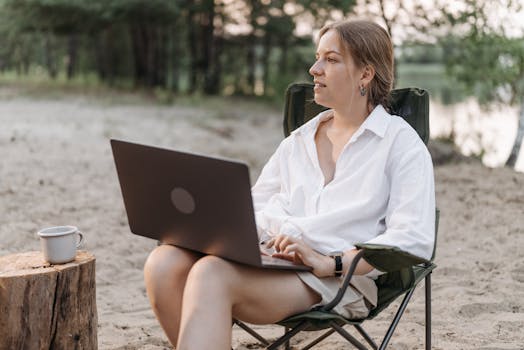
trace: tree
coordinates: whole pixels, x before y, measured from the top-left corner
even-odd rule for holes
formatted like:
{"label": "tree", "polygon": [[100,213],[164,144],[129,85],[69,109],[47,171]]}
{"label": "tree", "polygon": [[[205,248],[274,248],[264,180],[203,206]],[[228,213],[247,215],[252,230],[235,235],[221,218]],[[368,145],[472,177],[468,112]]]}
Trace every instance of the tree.
{"label": "tree", "polygon": [[511,37],[507,34],[509,27],[515,32],[515,23],[508,20],[509,14],[518,12],[522,7],[519,2],[512,0],[468,0],[454,1],[452,6],[446,0],[437,0],[428,3],[399,0],[390,1],[382,0],[361,0],[355,10],[357,14],[364,15],[382,21],[391,35],[394,43],[398,45],[409,39],[410,42],[439,43],[444,49],[444,63],[450,76],[464,84],[471,94],[476,95],[480,103],[485,106],[493,102],[497,102],[512,105],[521,105],[517,136],[505,166],[514,167],[524,136],[524,39],[522,38],[524,27],[520,25],[520,35]]}
{"label": "tree", "polygon": [[[519,37],[510,37],[507,33],[506,21],[495,12],[497,8],[490,7],[487,1],[466,1],[466,5],[462,11],[454,14],[447,13],[448,22],[456,28],[460,28],[464,34],[459,34],[441,39],[446,52],[444,56],[448,73],[465,84],[467,88],[478,97],[480,103],[485,105],[492,102],[497,102],[512,105],[520,105],[517,133],[512,149],[505,165],[514,168],[521,148],[524,135],[524,39],[522,31]],[[509,0],[503,1],[508,9],[516,11],[521,7]],[[498,23],[493,24],[493,18],[497,18]]]}
{"label": "tree", "polygon": [[0,70],[29,71],[31,67],[45,67],[52,78],[64,73],[70,79],[76,74],[96,73],[100,81],[111,84],[121,84],[152,88],[166,88],[176,91],[185,87],[185,91],[211,94],[230,93],[280,95],[281,87],[304,72],[304,59],[313,59],[308,50],[313,47],[310,33],[297,36],[297,23],[307,21],[316,28],[336,13],[349,13],[356,0],[105,0],[0,0]]}
{"label": "tree", "polygon": [[[448,0],[437,0],[427,3],[417,1],[395,0],[361,0],[354,9],[354,13],[360,17],[366,17],[380,22],[384,25],[392,40],[395,49],[408,42],[415,43],[430,43],[435,44],[441,34],[445,32],[447,23],[445,19],[447,12],[446,7],[450,5]],[[395,61],[394,72],[394,82],[396,82],[398,77],[397,61]]]}

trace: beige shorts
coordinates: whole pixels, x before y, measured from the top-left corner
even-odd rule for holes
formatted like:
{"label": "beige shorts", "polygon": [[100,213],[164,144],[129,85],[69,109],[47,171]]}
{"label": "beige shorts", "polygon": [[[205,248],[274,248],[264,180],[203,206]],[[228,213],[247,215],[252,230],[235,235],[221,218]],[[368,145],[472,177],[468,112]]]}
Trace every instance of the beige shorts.
{"label": "beige shorts", "polygon": [[[355,276],[352,279],[340,303],[332,309],[343,317],[350,319],[358,319],[367,317],[371,309],[375,306],[377,297],[377,288],[372,278],[363,276]],[[312,308],[320,305],[324,305],[330,302],[336,295],[342,283],[343,278],[333,277],[319,278],[310,272],[297,272],[298,276],[303,282],[320,295],[322,299],[320,303],[316,304]]]}

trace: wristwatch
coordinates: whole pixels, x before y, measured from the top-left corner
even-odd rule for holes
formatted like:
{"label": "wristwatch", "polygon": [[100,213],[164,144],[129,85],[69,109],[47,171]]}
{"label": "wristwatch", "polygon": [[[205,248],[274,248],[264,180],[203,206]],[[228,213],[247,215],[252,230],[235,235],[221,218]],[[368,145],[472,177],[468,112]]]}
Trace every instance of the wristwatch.
{"label": "wristwatch", "polygon": [[334,276],[337,277],[338,277],[342,276],[343,268],[342,260],[343,254],[343,252],[341,251],[330,252],[329,256],[333,258],[335,262]]}

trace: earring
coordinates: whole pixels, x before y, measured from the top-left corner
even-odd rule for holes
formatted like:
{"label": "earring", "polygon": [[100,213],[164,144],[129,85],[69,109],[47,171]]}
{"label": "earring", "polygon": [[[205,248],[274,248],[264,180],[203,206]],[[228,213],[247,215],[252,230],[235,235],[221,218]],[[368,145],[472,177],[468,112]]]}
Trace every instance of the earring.
{"label": "earring", "polygon": [[360,93],[361,96],[365,96],[367,90],[363,85],[359,87]]}

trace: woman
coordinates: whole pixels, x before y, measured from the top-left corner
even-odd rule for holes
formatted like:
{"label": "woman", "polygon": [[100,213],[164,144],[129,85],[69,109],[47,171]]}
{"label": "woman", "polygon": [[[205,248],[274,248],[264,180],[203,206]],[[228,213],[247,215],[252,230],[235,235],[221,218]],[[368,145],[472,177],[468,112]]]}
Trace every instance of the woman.
{"label": "woman", "polygon": [[[174,246],[161,245],[152,252],[145,265],[145,277],[147,292],[156,315],[170,341],[178,349],[229,349],[231,345],[231,318],[257,324],[272,323],[330,300],[335,294],[341,279],[357,251],[353,244],[364,242],[394,245],[417,256],[430,258],[434,237],[434,189],[432,163],[426,148],[416,133],[402,118],[388,114],[385,109],[393,78],[393,53],[390,39],[386,31],[374,23],[363,21],[343,21],[324,27],[320,33],[315,62],[310,71],[315,83],[315,102],[330,108],[296,130],[284,140],[264,168],[252,191],[260,236],[276,251],[275,256],[294,260],[312,267],[312,272],[295,272],[260,269],[230,262],[214,256],[202,256]],[[380,272],[361,259],[341,306],[336,311],[348,317],[365,317],[376,303],[377,293],[373,280]]]}

